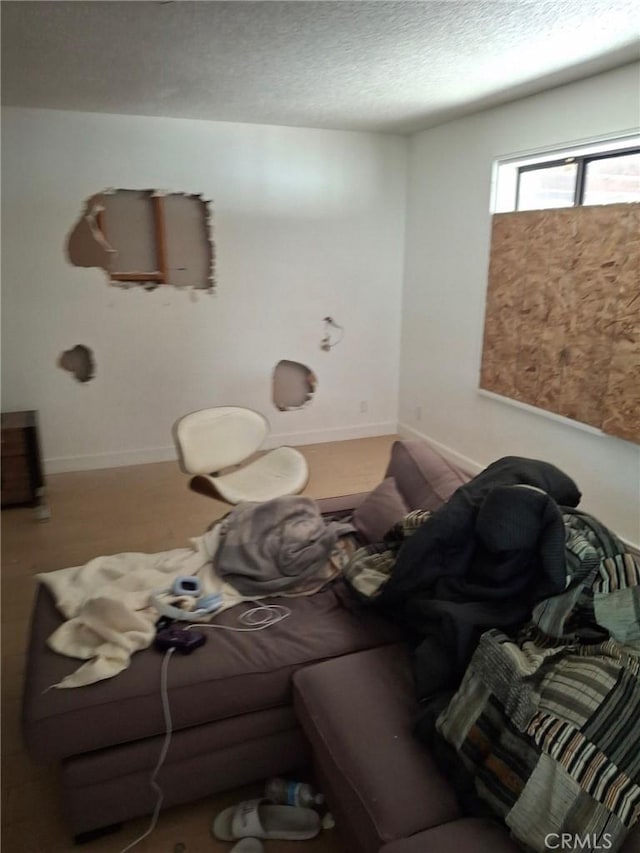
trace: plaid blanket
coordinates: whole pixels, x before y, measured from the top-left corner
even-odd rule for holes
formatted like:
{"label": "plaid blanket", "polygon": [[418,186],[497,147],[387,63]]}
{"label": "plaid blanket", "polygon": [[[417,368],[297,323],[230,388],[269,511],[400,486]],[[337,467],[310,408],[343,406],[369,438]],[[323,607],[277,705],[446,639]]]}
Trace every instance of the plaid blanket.
{"label": "plaid blanket", "polygon": [[515,839],[528,849],[547,853],[556,837],[569,834],[575,845],[567,849],[586,851],[619,850],[630,828],[640,819],[640,564],[613,534],[591,516],[577,511],[565,512],[567,570],[570,581],[565,591],[536,605],[532,620],[515,641],[496,629],[484,633],[456,695],[437,721],[438,732],[454,749],[474,779],[476,792],[506,823]]}
{"label": "plaid blanket", "polygon": [[356,592],[364,599],[373,599],[391,575],[401,546],[431,515],[431,511],[415,510],[405,515],[402,520],[396,523],[385,537],[383,543],[374,543],[357,549],[343,570],[344,576]]}

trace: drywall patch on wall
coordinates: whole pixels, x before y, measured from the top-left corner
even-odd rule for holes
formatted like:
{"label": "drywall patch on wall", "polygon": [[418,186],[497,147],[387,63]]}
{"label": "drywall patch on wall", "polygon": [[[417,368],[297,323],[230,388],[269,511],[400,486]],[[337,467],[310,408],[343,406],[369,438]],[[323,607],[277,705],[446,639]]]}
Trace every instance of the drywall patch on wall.
{"label": "drywall patch on wall", "polygon": [[215,251],[212,236],[212,220],[211,203],[198,194],[170,193],[158,190],[108,189],[89,198],[67,241],[67,257],[75,266],[103,268],[112,283],[124,287],[141,285],[151,291],[162,284],[213,292],[215,286],[214,275]]}
{"label": "drywall patch on wall", "polygon": [[288,411],[302,408],[310,403],[317,387],[317,377],[308,367],[298,362],[289,360],[281,360],[275,367],[273,375],[273,404],[281,411]]}
{"label": "drywall patch on wall", "polygon": [[82,383],[90,381],[95,376],[95,360],[92,352],[90,348],[81,344],[77,344],[72,348],[63,352],[58,359],[58,366],[72,373],[77,380]]}

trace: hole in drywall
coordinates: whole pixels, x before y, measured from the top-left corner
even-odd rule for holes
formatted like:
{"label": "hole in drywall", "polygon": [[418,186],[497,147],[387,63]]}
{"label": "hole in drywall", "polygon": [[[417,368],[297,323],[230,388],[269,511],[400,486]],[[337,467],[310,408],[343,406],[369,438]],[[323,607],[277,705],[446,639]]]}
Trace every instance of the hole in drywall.
{"label": "hole in drywall", "polygon": [[58,363],[61,368],[71,372],[78,381],[83,383],[91,380],[95,374],[95,362],[92,351],[85,345],[78,344],[72,348],[62,353],[59,358]]}
{"label": "hole in drywall", "polygon": [[298,362],[287,360],[281,360],[275,367],[273,375],[273,403],[280,411],[287,411],[304,407],[311,401],[317,386],[317,377],[308,367]]}
{"label": "hole in drywall", "polygon": [[108,244],[99,228],[98,223],[104,208],[103,195],[97,194],[88,199],[82,212],[67,239],[67,255],[71,264],[81,267],[98,267],[103,269],[108,273],[111,267],[112,260],[115,250]]}
{"label": "hole in drywall", "polygon": [[165,194],[155,190],[106,190],[89,198],[67,241],[67,255],[72,264],[83,267],[98,267],[105,270],[111,282],[122,286],[141,285],[149,290],[162,284],[212,291],[214,287],[214,246],[211,236],[211,205],[199,195],[179,193]]}
{"label": "hole in drywall", "polygon": [[323,318],[324,328],[324,333],[320,343],[320,347],[323,351],[328,352],[341,342],[344,336],[344,328],[331,317],[328,316]]}

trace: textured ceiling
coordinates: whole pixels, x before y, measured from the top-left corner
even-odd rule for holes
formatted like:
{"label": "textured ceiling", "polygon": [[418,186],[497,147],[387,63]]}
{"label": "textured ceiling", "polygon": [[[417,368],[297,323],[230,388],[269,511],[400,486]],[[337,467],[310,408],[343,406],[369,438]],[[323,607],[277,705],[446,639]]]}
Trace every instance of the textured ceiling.
{"label": "textured ceiling", "polygon": [[2,98],[4,104],[87,111],[393,132],[410,132],[485,107],[629,62],[639,57],[640,13],[637,0],[437,0],[385,2],[312,2],[66,2],[2,2]]}

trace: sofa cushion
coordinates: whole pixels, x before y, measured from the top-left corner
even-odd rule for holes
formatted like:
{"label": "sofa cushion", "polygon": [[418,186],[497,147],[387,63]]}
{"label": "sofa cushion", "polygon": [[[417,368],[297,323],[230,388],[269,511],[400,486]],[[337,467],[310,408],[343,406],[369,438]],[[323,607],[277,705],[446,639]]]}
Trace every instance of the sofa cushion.
{"label": "sofa cushion", "polygon": [[[341,579],[313,596],[268,599],[291,609],[291,616],[263,631],[247,633],[206,629],[207,643],[189,656],[174,655],[168,665],[169,697],[174,729],[181,729],[291,704],[291,676],[296,669],[316,661],[398,640],[398,629],[369,611],[352,611],[342,603],[347,593]],[[150,648],[135,654],[128,669],[113,678],[75,689],[47,689],[76,668],[78,662],[49,650],[45,641],[62,620],[47,589],[39,588],[33,618],[24,694],[23,717],[25,740],[34,757],[43,760],[65,757],[161,734],[165,729],[160,693],[160,669],[164,655]],[[214,623],[237,627],[238,616],[251,605],[239,605],[217,616]]]}
{"label": "sofa cushion", "polygon": [[[464,818],[392,843],[384,846],[378,853],[447,853],[522,853],[523,848],[510,838],[506,829],[496,821],[471,818]],[[640,824],[636,824],[620,849],[620,853],[640,853]],[[586,839],[581,839],[576,845],[562,841],[557,835],[549,838],[548,851],[579,850],[586,849]],[[590,850],[607,850],[606,830],[597,845]]]}
{"label": "sofa cushion", "polygon": [[453,822],[441,825],[408,838],[393,842],[384,846],[379,853],[426,853],[473,853],[522,853],[522,849],[510,838],[507,830],[496,822],[480,819],[464,818]]}
{"label": "sofa cushion", "polygon": [[311,744],[315,759],[327,784],[325,792],[338,821],[341,815],[347,815],[351,833],[363,851],[376,851],[384,843],[454,819],[460,815],[456,798],[429,755],[412,734],[412,723],[417,709],[407,651],[401,644],[350,655],[299,670],[294,677],[294,700],[297,716]]}
{"label": "sofa cushion", "polygon": [[[168,752],[159,775],[159,783],[163,791],[163,808],[205,797],[275,775],[287,775],[310,763],[310,749],[293,715],[292,708],[266,711],[173,732]],[[161,753],[164,737],[159,736],[72,757],[62,762],[61,774],[66,816],[74,833],[81,833],[152,812],[157,796],[148,781]],[[202,836],[201,846],[189,847],[190,851],[221,853],[211,838],[207,845]],[[166,851],[166,847],[154,835],[145,851]],[[83,852],[83,848],[63,847],[67,851]],[[121,847],[100,847],[116,853]]]}
{"label": "sofa cushion", "polygon": [[355,510],[353,516],[353,524],[366,541],[372,543],[381,542],[388,531],[410,511],[398,490],[394,477],[387,477],[382,483],[373,490]]}
{"label": "sofa cushion", "polygon": [[468,481],[472,477],[447,461],[425,441],[415,440],[408,441],[403,440],[393,443],[391,457],[385,476],[394,478],[399,492],[410,510],[424,509],[434,511],[447,501],[456,489]]}

